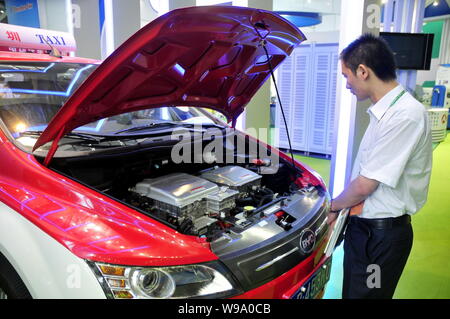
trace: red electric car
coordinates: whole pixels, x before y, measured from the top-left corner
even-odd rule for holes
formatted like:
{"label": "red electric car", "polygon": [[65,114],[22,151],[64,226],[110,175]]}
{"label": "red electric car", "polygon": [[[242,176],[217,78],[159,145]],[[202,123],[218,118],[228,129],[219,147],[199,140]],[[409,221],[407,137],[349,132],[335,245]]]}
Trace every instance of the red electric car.
{"label": "red electric car", "polygon": [[[237,118],[255,93],[275,69],[305,38],[297,28],[276,14],[258,9],[214,6],[186,8],[173,11],[153,21],[130,38],[103,62],[54,54],[0,52],[0,298],[314,298],[319,297],[329,277],[331,259],[324,256],[328,228],[326,217],[329,210],[329,196],[322,180],[314,171],[283,153],[233,128]],[[219,120],[208,109],[219,111],[231,123],[231,127]]]}

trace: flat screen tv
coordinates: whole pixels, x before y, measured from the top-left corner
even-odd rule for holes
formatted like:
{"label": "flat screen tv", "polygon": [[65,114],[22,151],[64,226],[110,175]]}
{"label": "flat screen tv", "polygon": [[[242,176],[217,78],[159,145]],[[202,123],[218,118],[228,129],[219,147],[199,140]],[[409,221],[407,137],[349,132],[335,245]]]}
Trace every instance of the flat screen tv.
{"label": "flat screen tv", "polygon": [[387,42],[394,54],[397,67],[399,69],[430,70],[432,48],[433,44],[434,34],[412,33],[400,33],[380,32],[380,36]]}

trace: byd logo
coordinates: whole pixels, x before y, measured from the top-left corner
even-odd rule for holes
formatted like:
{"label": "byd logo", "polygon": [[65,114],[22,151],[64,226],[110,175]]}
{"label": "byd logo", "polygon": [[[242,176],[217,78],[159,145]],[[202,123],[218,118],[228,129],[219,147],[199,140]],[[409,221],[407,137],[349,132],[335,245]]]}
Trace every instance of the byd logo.
{"label": "byd logo", "polygon": [[300,249],[305,253],[309,253],[313,250],[316,240],[316,236],[314,232],[310,229],[306,229],[304,230],[303,230],[300,236]]}

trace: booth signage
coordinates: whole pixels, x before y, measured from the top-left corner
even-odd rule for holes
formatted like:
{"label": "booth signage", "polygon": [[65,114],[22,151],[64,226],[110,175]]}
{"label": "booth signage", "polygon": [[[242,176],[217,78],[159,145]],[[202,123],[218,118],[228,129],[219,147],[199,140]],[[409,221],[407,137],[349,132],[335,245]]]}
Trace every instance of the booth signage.
{"label": "booth signage", "polygon": [[57,48],[62,54],[67,55],[71,52],[76,51],[76,44],[73,35],[69,33],[56,31],[32,28],[0,23],[0,47],[4,50],[15,52],[46,53],[53,47]]}
{"label": "booth signage", "polygon": [[8,21],[10,24],[36,28],[40,27],[39,13],[37,0],[6,0],[5,3],[8,15]]}

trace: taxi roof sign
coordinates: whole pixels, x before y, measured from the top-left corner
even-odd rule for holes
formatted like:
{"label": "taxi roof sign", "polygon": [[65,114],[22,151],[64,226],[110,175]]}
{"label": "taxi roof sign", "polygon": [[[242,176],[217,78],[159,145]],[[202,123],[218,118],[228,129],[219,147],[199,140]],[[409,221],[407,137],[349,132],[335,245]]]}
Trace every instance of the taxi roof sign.
{"label": "taxi roof sign", "polygon": [[50,30],[26,27],[0,23],[0,51],[20,52],[37,53],[49,53],[52,49],[52,47],[57,49],[63,55],[67,56],[76,51],[76,44],[74,36],[69,33]]}

